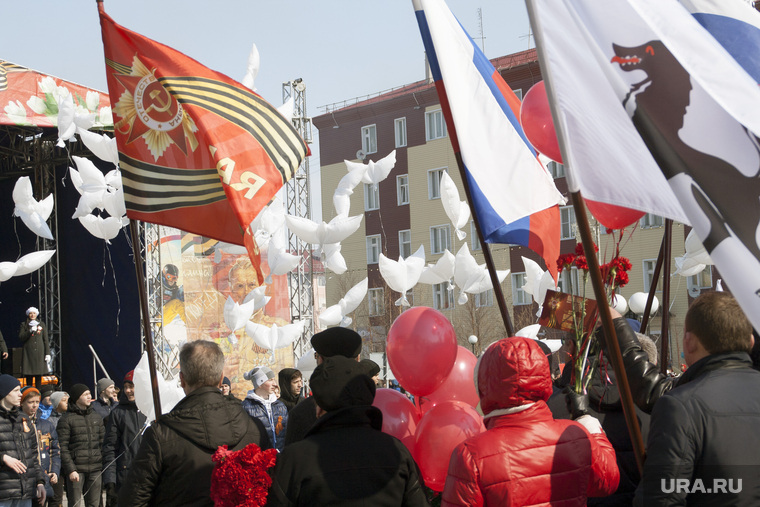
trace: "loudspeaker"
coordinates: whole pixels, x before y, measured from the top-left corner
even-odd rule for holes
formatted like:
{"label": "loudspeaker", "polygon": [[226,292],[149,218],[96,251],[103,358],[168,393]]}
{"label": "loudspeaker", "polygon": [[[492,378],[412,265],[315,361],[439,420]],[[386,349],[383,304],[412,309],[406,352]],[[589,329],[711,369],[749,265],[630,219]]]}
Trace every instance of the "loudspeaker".
{"label": "loudspeaker", "polygon": [[12,369],[11,374],[18,377],[22,376],[22,355],[23,349],[19,347],[10,349],[9,359],[11,360],[12,364]]}

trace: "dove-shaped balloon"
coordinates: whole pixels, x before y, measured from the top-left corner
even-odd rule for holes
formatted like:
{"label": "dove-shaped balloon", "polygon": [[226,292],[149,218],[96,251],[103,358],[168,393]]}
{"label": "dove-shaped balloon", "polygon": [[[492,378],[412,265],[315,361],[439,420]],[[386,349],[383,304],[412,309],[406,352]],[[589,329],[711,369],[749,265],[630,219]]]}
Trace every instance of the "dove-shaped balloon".
{"label": "dove-shaped balloon", "polygon": [[419,283],[421,283],[433,285],[446,282],[450,283],[452,278],[454,277],[455,265],[455,256],[447,249],[445,249],[442,255],[435,264],[429,264],[424,268],[419,280]]}
{"label": "dove-shaped balloon", "polygon": [[266,256],[267,263],[269,267],[270,273],[264,282],[267,284],[272,284],[272,276],[281,275],[288,273],[298,266],[300,260],[299,256],[288,253],[285,250],[284,241],[275,236],[270,243]]}
{"label": "dove-shaped balloon", "polygon": [[78,129],[87,130],[95,124],[96,114],[82,107],[76,107],[70,92],[65,94],[59,94],[56,98],[58,106],[58,113],[57,118],[59,138],[58,137],[57,147],[65,147],[65,141],[71,140]]}
{"label": "dove-shaped balloon", "polygon": [[[461,305],[467,303],[468,299],[467,294],[476,294],[481,293],[493,288],[490,276],[485,264],[479,265],[470,252],[467,243],[464,243],[456,255],[455,270],[454,280],[460,291],[457,302]],[[506,277],[511,270],[497,270],[497,278],[501,283]]]}
{"label": "dove-shaped balloon", "polygon": [[251,224],[251,229],[253,232],[256,243],[262,250],[266,250],[271,237],[285,226],[285,209],[282,200],[277,195],[256,217]]}
{"label": "dove-shaped balloon", "polygon": [[247,63],[246,72],[241,82],[246,87],[255,92],[256,88],[254,83],[260,67],[260,55],[255,43],[254,43],[248,57]]}
{"label": "dove-shaped balloon", "polygon": [[525,282],[522,289],[533,297],[539,306],[537,316],[541,316],[542,306],[547,290],[551,289],[556,291],[556,285],[550,272],[542,270],[538,263],[522,256],[522,260],[525,268]]}
{"label": "dove-shaped balloon", "polygon": [[441,195],[441,202],[445,212],[454,226],[456,231],[457,237],[460,241],[466,237],[466,233],[461,229],[469,223],[470,215],[470,208],[466,201],[460,201],[459,192],[453,180],[446,171],[443,171],[440,183]]}
{"label": "dove-shaped balloon", "polygon": [[122,228],[129,224],[129,219],[122,217],[106,217],[96,216],[92,214],[88,214],[82,217],[78,217],[80,222],[88,232],[97,238],[105,240],[107,244],[110,244],[110,240],[116,237]]}
{"label": "dove-shaped balloon", "polygon": [[233,344],[237,343],[237,339],[234,334],[235,331],[243,328],[255,312],[266,305],[271,298],[265,296],[266,289],[266,285],[262,285],[249,293],[245,298],[242,304],[237,303],[231,296],[227,298],[223,309],[225,323],[231,331],[228,340]]}
{"label": "dove-shaped balloon", "polygon": [[381,275],[391,289],[401,293],[401,297],[395,303],[396,306],[411,306],[406,297],[406,292],[416,285],[425,266],[425,255],[424,246],[421,245],[416,252],[405,259],[400,256],[398,261],[394,261],[386,257],[381,253],[379,256],[379,270]]}
{"label": "dove-shaped balloon", "polygon": [[356,167],[347,173],[339,182],[333,195],[333,204],[338,215],[348,215],[350,207],[350,198],[355,188],[362,180],[367,171],[367,166],[362,164],[357,164],[345,161],[346,164],[352,164]]}
{"label": "dove-shaped balloon", "polygon": [[14,262],[0,262],[0,282],[6,281],[13,276],[21,276],[37,270],[50,260],[51,257],[55,254],[55,250],[45,250],[31,253],[23,256],[18,260]]}
{"label": "dove-shaped balloon", "polygon": [[357,163],[345,160],[346,167],[349,172],[362,168],[366,168],[362,179],[363,183],[375,185],[387,178],[396,163],[396,152],[394,149],[390,154],[376,162],[370,160],[367,164]]}
{"label": "dove-shaped balloon", "polygon": [[311,348],[304,353],[298,360],[296,364],[296,368],[300,371],[305,378],[309,378],[315,369],[317,365],[315,356],[315,352],[313,348]]}
{"label": "dove-shaped balloon", "polygon": [[312,244],[315,248],[323,251],[325,255],[323,260],[324,266],[338,274],[346,271],[345,261],[340,253],[340,242],[355,232],[361,224],[362,215],[351,217],[339,215],[335,217],[328,223],[323,222],[319,224],[307,218],[286,215],[286,223],[290,230],[303,241]]}
{"label": "dove-shaped balloon", "polygon": [[712,260],[696,234],[693,228],[686,237],[685,244],[685,254],[681,257],[675,257],[674,261],[677,269],[674,274],[679,274],[685,277],[693,276],[704,270],[707,265],[713,265]]}
{"label": "dove-shaped balloon", "polygon": [[74,156],[72,158],[77,166],[77,170],[70,167],[69,169],[72,181],[76,190],[81,194],[80,200],[72,218],[78,218],[83,217],[89,214],[96,208],[103,209],[103,200],[105,195],[108,191],[108,186],[105,175],[97,168],[91,160],[82,157]]}
{"label": "dove-shaped balloon", "polygon": [[40,202],[34,199],[31,182],[29,176],[23,176],[17,180],[12,193],[12,197],[15,204],[14,215],[19,217],[28,228],[37,235],[46,239],[53,240],[52,234],[46,222],[52,211],[54,202],[52,193]]}
{"label": "dove-shaped balloon", "polygon": [[276,108],[279,113],[289,122],[291,122],[294,115],[295,103],[292,96],[286,100],[283,104]]}
{"label": "dove-shaped balloon", "polygon": [[274,363],[274,353],[275,349],[285,347],[293,343],[297,338],[303,334],[306,321],[301,320],[281,327],[279,327],[275,324],[269,327],[251,322],[245,324],[246,333],[253,339],[255,343],[261,347],[272,351],[272,355],[270,361]]}
{"label": "dove-shaped balloon", "polygon": [[352,319],[348,315],[356,309],[364,299],[368,290],[368,277],[364,279],[352,287],[338,303],[327,308],[319,314],[319,321],[321,326],[330,326],[339,325],[343,327],[347,327],[352,323]]}
{"label": "dove-shaped balloon", "polygon": [[97,134],[88,130],[82,129],[77,129],[77,133],[85,145],[95,156],[104,161],[112,163],[117,167],[119,162],[118,155],[118,150],[115,137],[110,137],[105,134]]}

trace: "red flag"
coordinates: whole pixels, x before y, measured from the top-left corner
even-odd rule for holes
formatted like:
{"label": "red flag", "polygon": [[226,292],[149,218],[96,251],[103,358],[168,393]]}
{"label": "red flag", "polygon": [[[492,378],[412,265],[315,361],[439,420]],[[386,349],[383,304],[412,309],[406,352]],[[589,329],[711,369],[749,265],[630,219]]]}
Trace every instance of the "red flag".
{"label": "red flag", "polygon": [[291,123],[261,97],[225,75],[216,72],[175,50],[116,24],[104,11],[100,1],[99,8],[106,63],[108,85],[114,116],[114,128],[118,149],[128,218],[175,227],[196,234],[247,247],[252,261],[261,276],[258,254],[249,224],[280,188],[292,177],[309,150]]}

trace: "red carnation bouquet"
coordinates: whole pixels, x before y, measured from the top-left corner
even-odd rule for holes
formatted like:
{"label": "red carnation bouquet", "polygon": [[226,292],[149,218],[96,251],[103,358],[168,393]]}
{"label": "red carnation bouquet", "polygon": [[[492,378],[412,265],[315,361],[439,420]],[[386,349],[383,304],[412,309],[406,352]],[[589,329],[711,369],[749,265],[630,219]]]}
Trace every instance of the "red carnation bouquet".
{"label": "red carnation bouquet", "polygon": [[[586,306],[582,300],[573,300],[574,342],[574,348],[572,360],[573,366],[570,385],[577,394],[585,394],[591,379],[593,370],[596,365],[600,351],[600,346],[592,333],[587,331],[583,325],[586,320]],[[616,246],[616,256],[609,262],[600,266],[603,282],[607,290],[607,297],[613,302],[616,291],[629,282],[628,272],[632,267],[631,262],[626,258],[619,255],[620,245],[623,236],[622,231]],[[557,266],[560,273],[565,269],[577,268],[581,275],[578,280],[581,287],[580,295],[585,299],[585,290],[589,269],[583,246],[579,242],[575,249],[575,253],[561,255],[557,260]],[[567,277],[571,286],[567,288],[569,293],[574,294],[572,286],[572,277]],[[594,244],[595,253],[599,251],[598,245]]]}
{"label": "red carnation bouquet", "polygon": [[266,471],[276,463],[277,450],[273,449],[263,451],[255,444],[250,444],[238,451],[229,451],[226,445],[219,447],[212,457],[216,465],[212,474],[210,495],[216,507],[260,507],[266,505],[268,490],[272,483],[272,479]]}

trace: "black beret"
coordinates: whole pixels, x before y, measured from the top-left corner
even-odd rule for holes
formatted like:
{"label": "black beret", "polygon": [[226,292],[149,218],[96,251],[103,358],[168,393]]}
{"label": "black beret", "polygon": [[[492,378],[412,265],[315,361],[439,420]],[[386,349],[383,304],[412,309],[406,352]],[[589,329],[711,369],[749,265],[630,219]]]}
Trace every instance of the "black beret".
{"label": "black beret", "polygon": [[339,356],[325,358],[323,362],[315,368],[309,384],[317,405],[326,411],[330,411],[352,406],[371,405],[374,399],[376,389],[373,380],[367,376],[365,367],[355,360]]}
{"label": "black beret", "polygon": [[362,340],[359,334],[352,330],[341,327],[331,327],[312,336],[311,343],[316,352],[323,357],[341,356],[354,359],[361,353]]}

